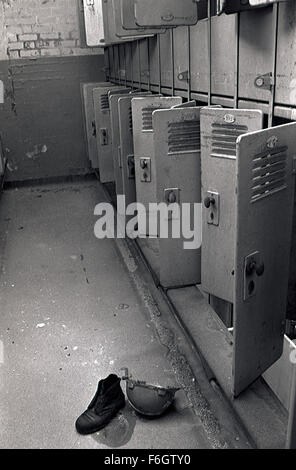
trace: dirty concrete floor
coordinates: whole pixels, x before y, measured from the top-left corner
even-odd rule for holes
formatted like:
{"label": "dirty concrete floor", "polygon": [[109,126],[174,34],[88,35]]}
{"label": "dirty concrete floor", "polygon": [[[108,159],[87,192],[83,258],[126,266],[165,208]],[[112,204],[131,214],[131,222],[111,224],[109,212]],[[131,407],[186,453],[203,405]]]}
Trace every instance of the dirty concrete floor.
{"label": "dirty concrete floor", "polygon": [[128,367],[135,377],[161,384],[176,384],[176,378],[167,357],[167,350],[159,343],[152,325],[118,254],[113,240],[97,240],[94,236],[94,206],[104,200],[104,191],[93,181],[7,190],[2,196],[0,203],[0,255],[1,259],[0,296],[0,448],[149,448],[186,449],[211,447],[202,423],[194,413],[182,391],[178,393],[174,408],[161,419],[148,420],[138,416],[128,406],[106,429],[92,436],[82,437],[76,433],[74,425],[76,419],[89,403],[96,389],[98,380],[114,372],[120,374],[121,367]]}

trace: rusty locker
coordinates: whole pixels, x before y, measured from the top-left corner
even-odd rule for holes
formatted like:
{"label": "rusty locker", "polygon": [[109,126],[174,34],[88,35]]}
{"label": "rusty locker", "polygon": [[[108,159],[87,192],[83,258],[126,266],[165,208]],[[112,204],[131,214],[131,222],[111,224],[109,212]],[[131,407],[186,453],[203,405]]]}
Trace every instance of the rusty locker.
{"label": "rusty locker", "polygon": [[235,228],[234,223],[236,175],[235,171],[236,165],[236,140],[241,134],[263,128],[263,116],[261,111],[205,108],[201,112],[201,151],[202,173],[203,223],[202,268],[202,287],[205,292],[232,303],[234,296],[234,262]]}
{"label": "rusty locker", "polygon": [[93,98],[93,92],[94,88],[105,86],[112,86],[112,84],[105,82],[97,82],[93,83],[87,83],[81,84],[81,91],[83,103],[83,111],[84,117],[85,133],[87,144],[88,157],[90,161],[93,168],[98,168],[99,164],[98,159],[98,154],[96,136],[96,129],[95,114]]}
{"label": "rusty locker", "polygon": [[236,204],[236,233],[234,319],[234,361],[233,365],[234,395],[236,396],[240,393],[280,358],[282,354],[285,326],[293,213],[296,160],[296,143],[295,139],[296,122],[240,136],[237,143],[236,180],[237,193]]}
{"label": "rusty locker", "polygon": [[105,45],[105,35],[103,15],[103,9],[102,4],[103,0],[83,0],[84,12],[84,17],[86,37],[86,42],[88,46],[92,47]]}
{"label": "rusty locker", "polygon": [[[178,97],[167,97],[151,96],[143,98],[134,98],[132,101],[132,111],[134,139],[134,147],[135,163],[136,179],[137,201],[143,204],[147,210],[150,203],[156,202],[156,173],[153,138],[152,113],[157,109],[167,109],[175,105],[182,103],[182,98]],[[145,236],[148,232],[139,234]]]}
{"label": "rusty locker", "polygon": [[[176,203],[180,204],[180,211],[164,217],[169,222],[169,238],[159,238],[159,282],[164,288],[198,284],[201,280],[201,182],[200,137],[200,108],[194,107],[194,101],[188,104],[180,105],[168,110],[161,110],[153,112],[154,144],[154,149],[156,172],[157,203],[172,204]],[[191,228],[195,209],[199,216],[195,228],[196,246],[186,250],[186,239],[182,236],[181,219],[186,216],[182,206],[183,202],[189,204],[187,217],[191,219]],[[179,225],[182,237],[176,239],[171,236],[173,223]]]}
{"label": "rusty locker", "polygon": [[167,27],[174,26],[191,25],[196,24],[198,11],[197,10],[197,2],[190,0],[182,0],[182,3],[178,0],[134,0],[136,22],[139,26],[143,26],[147,27],[152,26],[163,26]]}
{"label": "rusty locker", "polygon": [[115,93],[120,91],[123,89],[110,84],[110,85],[98,87],[93,89],[93,99],[95,116],[96,130],[96,140],[98,159],[98,167],[100,174],[100,179],[102,183],[110,182],[114,181],[113,155],[112,150],[112,139],[111,130],[110,111],[109,98],[108,94],[111,89]]}
{"label": "rusty locker", "polygon": [[271,82],[270,78],[273,72],[273,58],[275,54],[273,41],[266,38],[273,38],[273,13],[272,8],[264,8],[253,11],[244,12],[240,14],[240,18],[239,29],[240,33],[239,38],[239,88],[238,92],[240,98],[244,98],[269,102],[271,95]]}

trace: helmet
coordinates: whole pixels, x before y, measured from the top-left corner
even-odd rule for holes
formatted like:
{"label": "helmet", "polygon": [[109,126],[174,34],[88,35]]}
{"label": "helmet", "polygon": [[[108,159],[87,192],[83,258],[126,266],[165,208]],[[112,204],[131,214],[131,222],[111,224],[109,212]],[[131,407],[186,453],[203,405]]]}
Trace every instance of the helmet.
{"label": "helmet", "polygon": [[161,416],[172,404],[176,393],[180,388],[167,387],[169,388],[146,384],[146,382],[133,380],[129,374],[128,369],[123,369],[125,373],[122,379],[126,381],[126,390],[128,401],[135,411],[144,416],[153,417]]}

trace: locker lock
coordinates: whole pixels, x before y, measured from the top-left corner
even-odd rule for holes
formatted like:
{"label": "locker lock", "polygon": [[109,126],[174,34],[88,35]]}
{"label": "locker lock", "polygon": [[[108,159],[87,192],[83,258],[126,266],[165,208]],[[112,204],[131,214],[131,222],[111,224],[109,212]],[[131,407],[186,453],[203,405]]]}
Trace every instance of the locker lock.
{"label": "locker lock", "polygon": [[255,79],[254,85],[258,88],[269,90],[271,91],[274,85],[274,82],[273,75],[271,72],[266,74],[257,76]]}
{"label": "locker lock", "polygon": [[248,262],[246,266],[246,275],[249,276],[253,275],[255,271],[258,277],[260,277],[264,274],[265,268],[265,266],[263,262],[257,263],[256,260],[253,259]]}
{"label": "locker lock", "polygon": [[142,171],[141,172],[141,182],[147,183],[151,183],[151,158],[146,157],[140,159],[140,167]]}
{"label": "locker lock", "polygon": [[212,206],[210,205],[215,205],[216,201],[215,198],[211,197],[210,198],[209,196],[205,198],[204,203],[205,207],[208,209]]}

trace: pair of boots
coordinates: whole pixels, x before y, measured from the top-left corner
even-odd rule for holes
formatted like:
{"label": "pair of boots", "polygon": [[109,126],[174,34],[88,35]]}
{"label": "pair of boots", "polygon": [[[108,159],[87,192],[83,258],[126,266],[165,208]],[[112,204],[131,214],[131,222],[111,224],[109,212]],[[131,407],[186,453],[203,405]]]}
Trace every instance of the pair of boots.
{"label": "pair of boots", "polygon": [[93,399],[88,408],[78,419],[76,422],[76,428],[78,432],[83,435],[91,434],[99,431],[107,425],[125,405],[125,396],[120,385],[121,379],[113,374],[106,379],[100,381],[98,387],[96,394]]}

